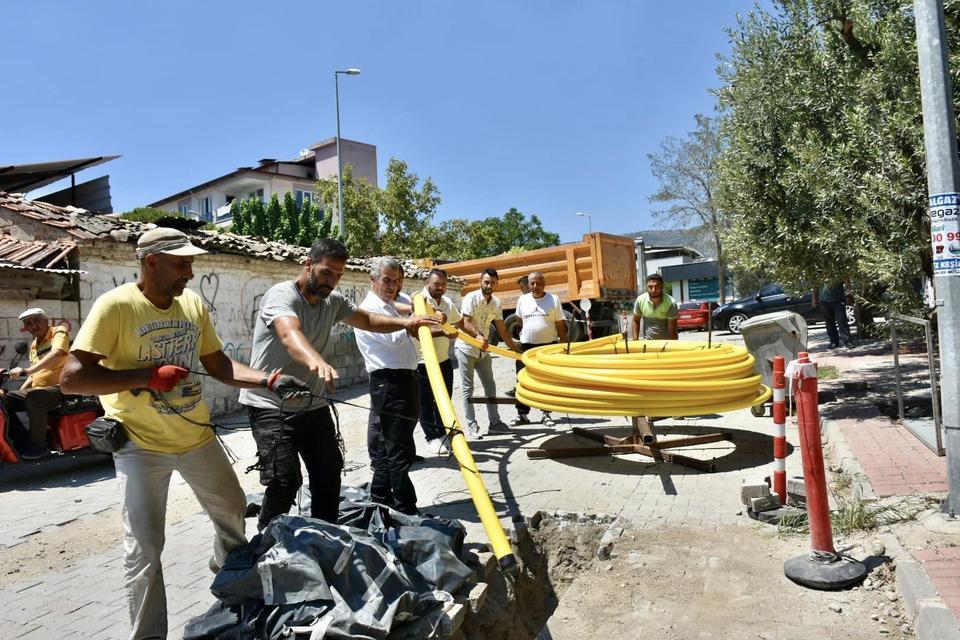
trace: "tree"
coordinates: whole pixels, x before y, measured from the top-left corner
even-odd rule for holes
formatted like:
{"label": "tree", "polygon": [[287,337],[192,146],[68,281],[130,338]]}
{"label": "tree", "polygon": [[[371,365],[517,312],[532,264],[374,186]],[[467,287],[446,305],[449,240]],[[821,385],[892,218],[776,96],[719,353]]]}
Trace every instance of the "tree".
{"label": "tree", "polygon": [[[348,163],[343,165],[342,184],[346,231],[341,238],[349,248],[352,256],[372,256],[385,254],[380,248],[380,233],[377,194],[377,188],[365,180],[354,175],[352,166]],[[337,217],[338,196],[337,191],[337,180],[336,175],[319,180],[317,184],[317,195],[324,212],[329,212],[332,219]]]}
{"label": "tree", "polygon": [[231,213],[232,221],[230,231],[238,235],[248,235],[251,228],[251,222],[249,214],[249,207],[242,201],[235,199],[231,204]]}
{"label": "tree", "polygon": [[147,223],[153,223],[162,218],[177,217],[184,217],[178,212],[171,212],[152,207],[139,207],[121,214],[121,218],[129,220]]}
{"label": "tree", "polygon": [[437,188],[429,177],[425,178],[418,189],[419,177],[410,171],[406,162],[391,157],[386,172],[386,187],[377,194],[378,209],[381,217],[381,249],[385,254],[412,257],[423,255],[423,251],[428,244],[432,219],[441,200]]}
{"label": "tree", "polygon": [[528,221],[526,216],[516,208],[512,208],[501,217],[490,217],[475,221],[457,218],[442,222],[433,234],[434,241],[427,247],[426,255],[448,259],[465,260],[497,255],[513,251],[523,251],[551,246],[559,245],[559,234],[545,231],[539,218],[533,214]]}
{"label": "tree", "polygon": [[726,267],[722,237],[727,227],[727,219],[718,205],[715,197],[717,178],[717,165],[721,149],[718,121],[697,113],[695,117],[697,127],[683,139],[668,137],[661,143],[660,152],[648,154],[652,173],[659,183],[660,189],[650,198],[651,202],[664,204],[669,206],[656,212],[657,218],[684,227],[694,225],[703,228],[712,238],[718,269],[720,303],[725,303]]}
{"label": "tree", "polygon": [[[858,296],[881,307],[915,311],[921,304],[913,282],[929,267],[930,248],[927,239],[923,137],[912,5],[908,0],[774,0],[772,12],[757,8],[730,30],[732,52],[717,70],[724,84],[717,92],[722,115],[721,132],[724,142],[719,164],[717,200],[729,218],[729,231],[724,237],[729,259],[740,268],[766,268],[786,286],[798,291],[837,278],[851,283]],[[947,5],[948,43],[955,56],[958,51],[958,3]]]}

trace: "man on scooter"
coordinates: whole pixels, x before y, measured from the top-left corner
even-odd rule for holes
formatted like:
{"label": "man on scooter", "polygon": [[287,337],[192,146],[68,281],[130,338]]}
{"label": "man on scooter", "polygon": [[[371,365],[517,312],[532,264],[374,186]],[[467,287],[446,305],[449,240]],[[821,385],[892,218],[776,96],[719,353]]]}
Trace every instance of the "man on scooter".
{"label": "man on scooter", "polygon": [[67,330],[61,326],[51,326],[47,316],[42,308],[31,308],[18,315],[24,330],[33,337],[29,350],[30,365],[24,368],[16,367],[8,371],[11,379],[27,377],[20,389],[5,393],[4,400],[8,409],[10,423],[14,429],[24,429],[17,415],[17,411],[26,411],[29,418],[29,445],[19,452],[22,460],[36,460],[50,453],[47,438],[47,414],[60,405],[63,398],[59,384],[60,374],[70,347],[70,340]]}

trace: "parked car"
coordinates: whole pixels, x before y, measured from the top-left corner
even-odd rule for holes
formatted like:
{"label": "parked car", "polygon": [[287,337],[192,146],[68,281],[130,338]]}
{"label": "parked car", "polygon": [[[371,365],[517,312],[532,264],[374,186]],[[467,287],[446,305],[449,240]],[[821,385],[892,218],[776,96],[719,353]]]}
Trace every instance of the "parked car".
{"label": "parked car", "polygon": [[[799,296],[788,296],[779,284],[769,284],[750,295],[717,307],[712,314],[714,327],[718,329],[726,329],[733,333],[740,333],[740,325],[746,320],[754,316],[779,311],[791,311],[802,315],[808,323],[823,322],[823,317],[818,308],[812,307],[812,291]],[[854,306],[846,305],[847,320],[852,326],[855,322]]]}
{"label": "parked car", "polygon": [[677,326],[678,330],[690,329],[691,330],[706,330],[711,317],[711,313],[716,306],[716,302],[698,301],[689,301],[681,303],[678,307],[678,315]]}

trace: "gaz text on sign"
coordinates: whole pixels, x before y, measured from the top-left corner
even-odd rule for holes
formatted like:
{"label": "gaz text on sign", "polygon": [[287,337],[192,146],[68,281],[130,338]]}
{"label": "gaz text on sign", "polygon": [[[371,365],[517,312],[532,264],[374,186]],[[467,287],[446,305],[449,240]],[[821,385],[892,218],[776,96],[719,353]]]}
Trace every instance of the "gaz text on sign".
{"label": "gaz text on sign", "polygon": [[957,193],[936,194],[929,197],[929,208],[933,262],[933,272],[935,276],[960,275],[960,214],[960,197]]}

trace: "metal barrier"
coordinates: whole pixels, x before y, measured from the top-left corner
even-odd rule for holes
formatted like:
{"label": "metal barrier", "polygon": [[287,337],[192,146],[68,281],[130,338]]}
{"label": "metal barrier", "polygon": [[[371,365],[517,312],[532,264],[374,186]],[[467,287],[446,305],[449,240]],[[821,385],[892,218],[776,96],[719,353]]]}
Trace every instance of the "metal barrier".
{"label": "metal barrier", "polygon": [[[942,441],[942,421],[940,411],[939,386],[934,354],[933,340],[930,321],[926,319],[913,317],[895,313],[888,313],[886,317],[890,330],[892,347],[894,359],[896,390],[899,417],[902,424],[922,442],[939,456],[945,456],[945,451]],[[930,381],[935,444],[929,442],[923,433],[905,419],[903,392],[899,359],[899,343],[896,330],[896,321],[907,322],[923,326],[925,335]]]}

